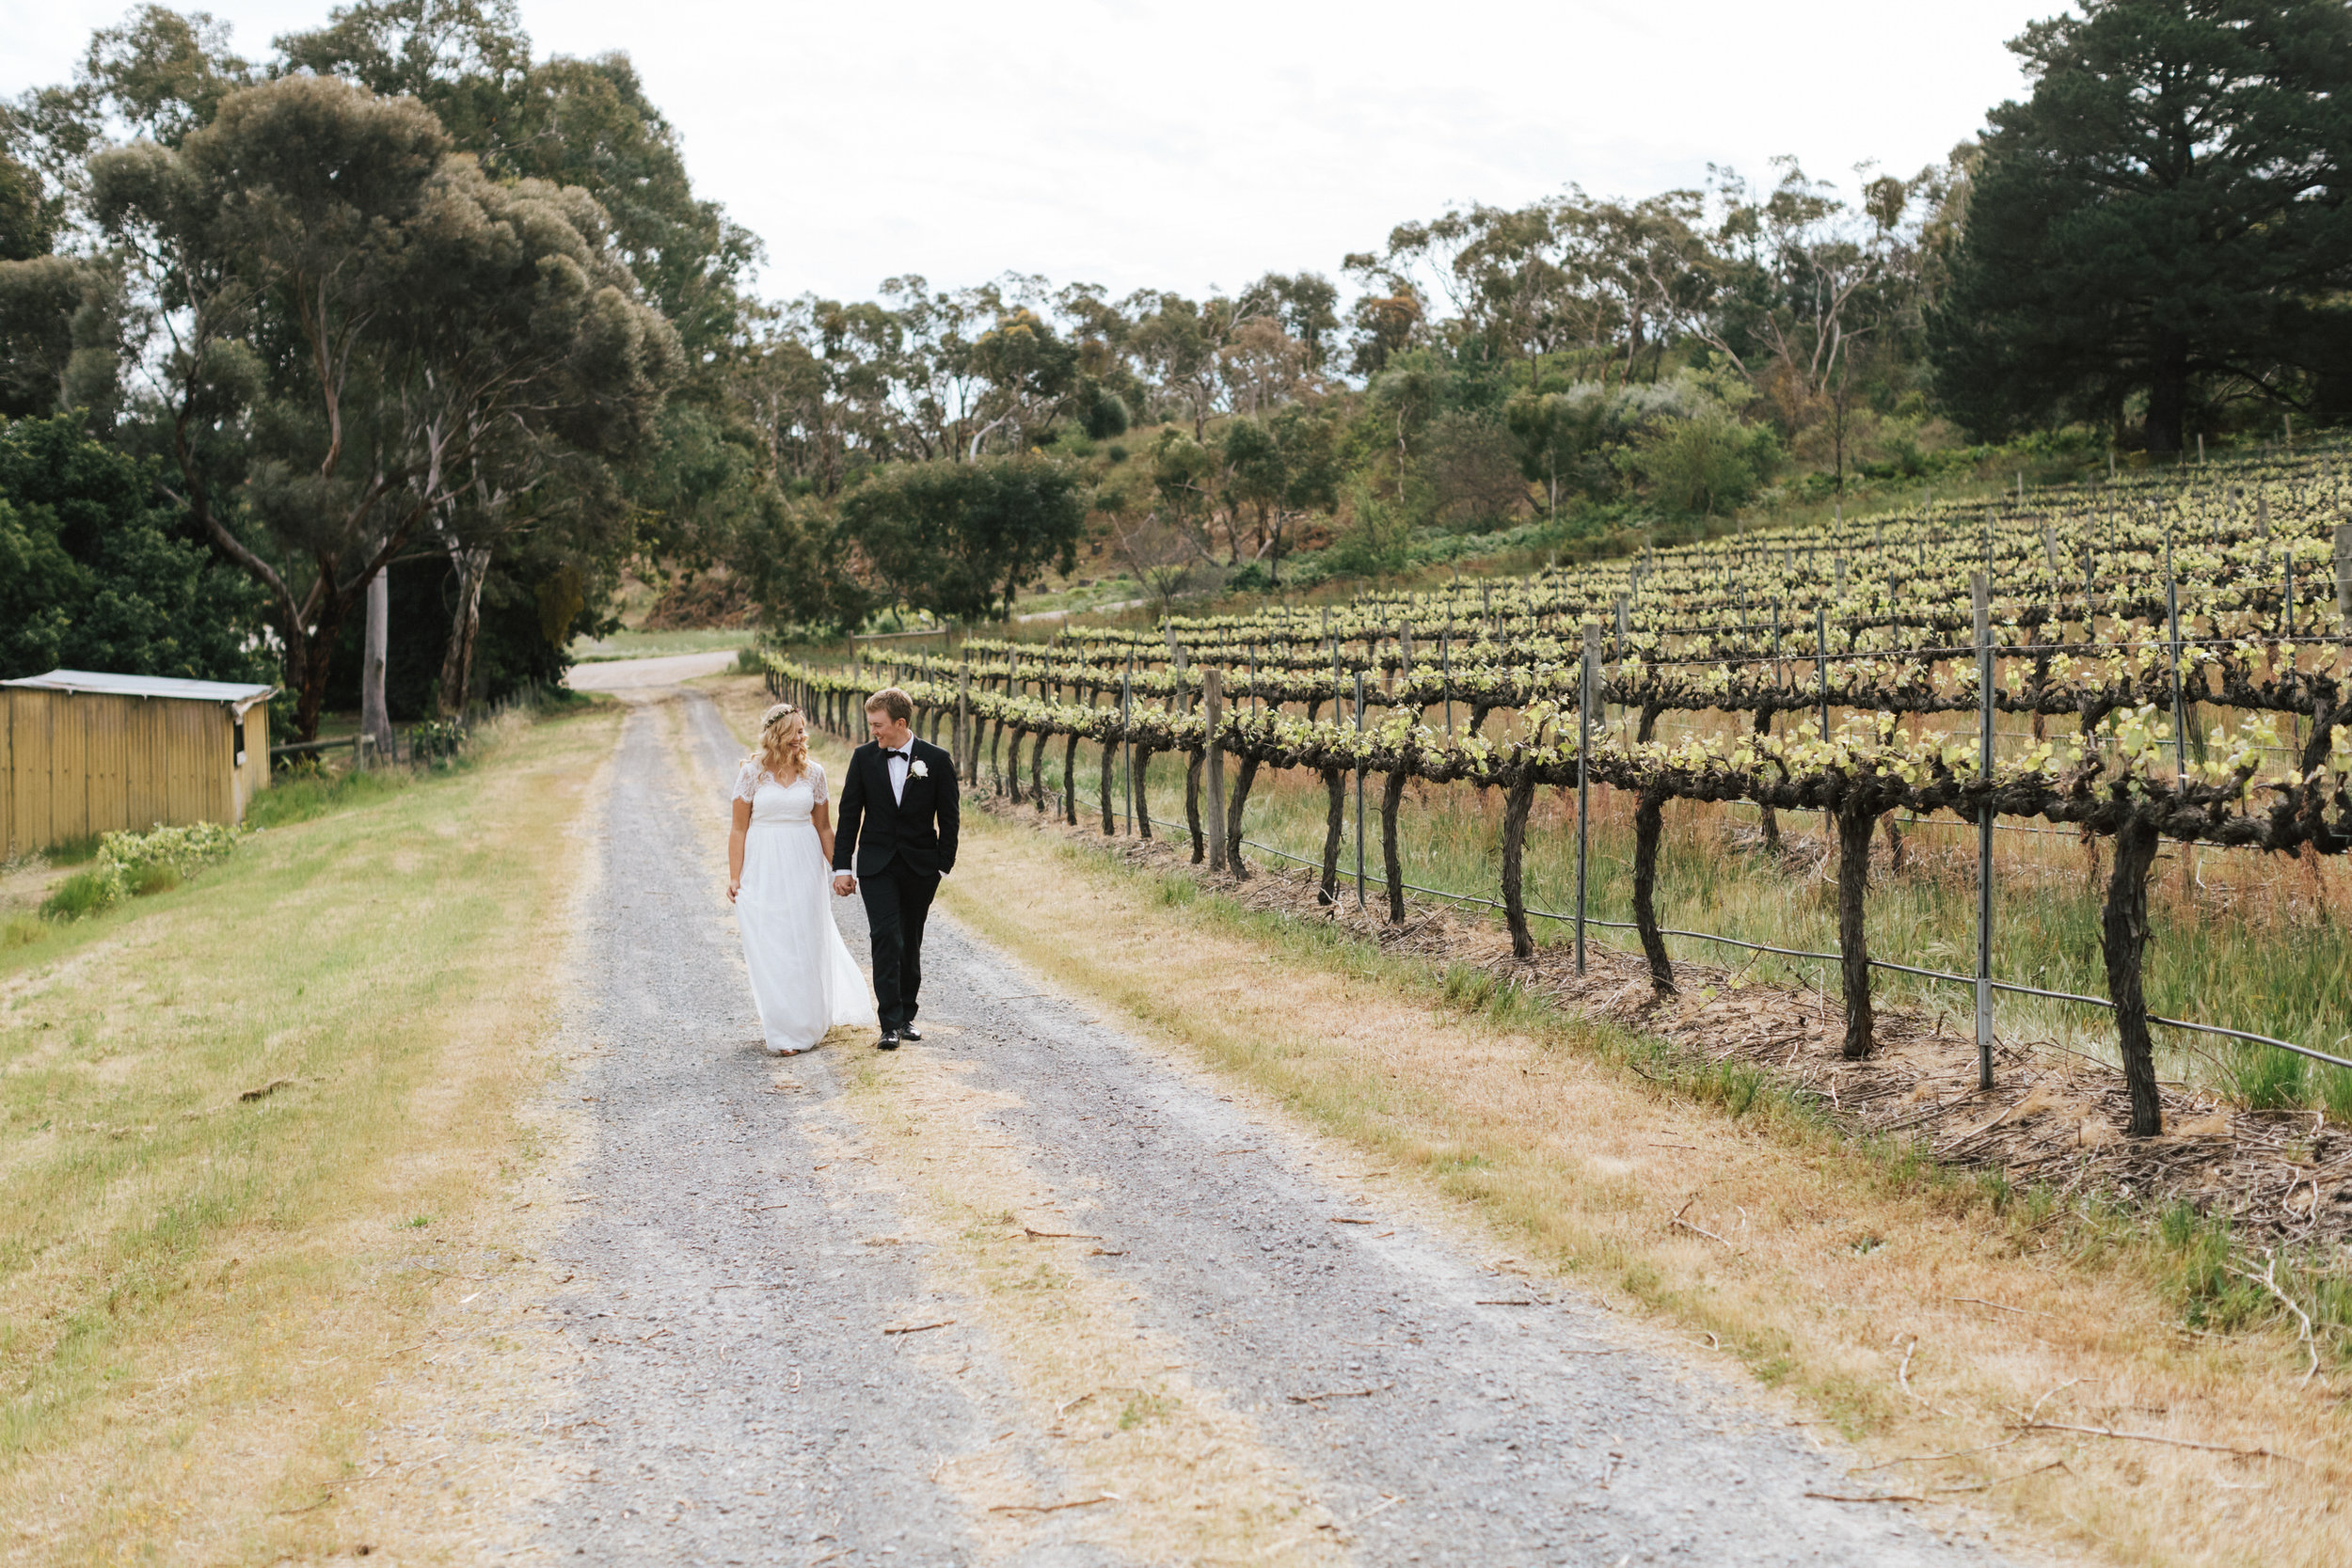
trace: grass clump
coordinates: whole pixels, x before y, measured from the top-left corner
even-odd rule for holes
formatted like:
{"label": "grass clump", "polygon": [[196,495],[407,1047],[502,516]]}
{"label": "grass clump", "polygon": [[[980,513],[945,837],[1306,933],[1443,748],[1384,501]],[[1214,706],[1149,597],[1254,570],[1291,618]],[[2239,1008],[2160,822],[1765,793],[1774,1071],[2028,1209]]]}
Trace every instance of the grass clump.
{"label": "grass clump", "polygon": [[354,770],[334,776],[316,769],[296,769],[275,781],[268,789],[257,793],[247,806],[246,827],[258,831],[311,821],[332,813],[381,800],[404,788],[408,781],[402,773],[388,769]]}

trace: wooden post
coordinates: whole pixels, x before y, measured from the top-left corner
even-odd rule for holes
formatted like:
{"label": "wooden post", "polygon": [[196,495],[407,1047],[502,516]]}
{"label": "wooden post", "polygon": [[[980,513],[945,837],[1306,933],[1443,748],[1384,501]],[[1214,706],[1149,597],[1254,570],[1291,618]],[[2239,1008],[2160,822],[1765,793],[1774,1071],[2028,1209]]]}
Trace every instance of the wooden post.
{"label": "wooden post", "polygon": [[[1992,932],[1992,859],[1994,813],[1989,800],[1979,808],[1976,1022],[1980,1089],[1993,1087],[1993,1015],[1991,979]],[[1979,680],[1980,766],[1983,777],[1989,784],[1994,764],[1994,656],[1991,638],[1989,582],[1984,573],[1973,576],[1972,591]]]}
{"label": "wooden post", "polygon": [[1221,668],[1213,663],[1205,665],[1202,673],[1204,714],[1206,725],[1206,763],[1208,792],[1208,818],[1206,829],[1210,869],[1220,872],[1226,870],[1224,763],[1219,733],[1223,703]]}
{"label": "wooden post", "polygon": [[954,721],[955,728],[951,751],[959,771],[967,782],[971,777],[974,765],[966,751],[970,745],[969,697],[970,674],[968,661],[960,671]]}
{"label": "wooden post", "polygon": [[1587,621],[1583,626],[1579,691],[1580,749],[1579,752],[1576,896],[1574,933],[1576,969],[1579,975],[1586,974],[1586,932],[1589,844],[1591,709],[1595,688],[1599,635],[1598,624]]}
{"label": "wooden post", "polygon": [[1830,736],[1830,710],[1826,616],[1825,610],[1817,606],[1817,674],[1819,689],[1820,737],[1825,744]]}

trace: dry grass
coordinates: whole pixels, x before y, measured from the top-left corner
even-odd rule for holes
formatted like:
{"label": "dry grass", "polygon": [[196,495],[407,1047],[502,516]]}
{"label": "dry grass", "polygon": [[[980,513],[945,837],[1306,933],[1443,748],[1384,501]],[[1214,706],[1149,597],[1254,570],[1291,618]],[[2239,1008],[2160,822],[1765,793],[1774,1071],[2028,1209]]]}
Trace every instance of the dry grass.
{"label": "dry grass", "polygon": [[505,735],[473,766],[318,820],[266,832],[198,882],[0,957],[0,1111],[8,1133],[0,1212],[0,1560],[34,1562],[274,1560],[373,1547],[405,1560],[471,1560],[485,1514],[537,1483],[524,1430],[533,1360],[507,1332],[539,1275],[526,1255],[535,1216],[485,1199],[547,1184],[551,1138],[518,1114],[550,1069],[547,1044],[557,976],[540,959],[566,918],[575,863],[563,844],[612,741],[611,719],[591,716]]}

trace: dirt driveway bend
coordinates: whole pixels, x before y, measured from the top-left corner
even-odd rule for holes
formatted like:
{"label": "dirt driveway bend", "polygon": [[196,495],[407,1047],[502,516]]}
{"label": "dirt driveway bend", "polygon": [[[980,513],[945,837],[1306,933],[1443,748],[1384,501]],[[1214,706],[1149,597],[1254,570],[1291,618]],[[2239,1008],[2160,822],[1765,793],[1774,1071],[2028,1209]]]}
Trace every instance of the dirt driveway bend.
{"label": "dirt driveway bend", "polygon": [[[630,704],[599,838],[603,901],[583,930],[566,1049],[586,1058],[559,1088],[589,1121],[569,1224],[550,1256],[575,1276],[545,1307],[565,1371],[552,1402],[564,1483],[516,1522],[516,1544],[557,1558],[610,1562],[1147,1564],[1162,1562],[1991,1564],[1986,1547],[1940,1536],[1892,1505],[1837,1501],[1892,1490],[1835,1462],[1765,1402],[1678,1360],[1585,1299],[1497,1271],[1378,1196],[1375,1172],[1330,1153],[1159,1049],[1104,1026],[944,917],[930,927],[921,1044],[883,1057],[863,1037],[782,1062],[761,1053],[723,890],[723,797],[740,749],[701,694],[644,685],[619,689]],[[836,904],[852,952],[865,954],[858,904]]]}

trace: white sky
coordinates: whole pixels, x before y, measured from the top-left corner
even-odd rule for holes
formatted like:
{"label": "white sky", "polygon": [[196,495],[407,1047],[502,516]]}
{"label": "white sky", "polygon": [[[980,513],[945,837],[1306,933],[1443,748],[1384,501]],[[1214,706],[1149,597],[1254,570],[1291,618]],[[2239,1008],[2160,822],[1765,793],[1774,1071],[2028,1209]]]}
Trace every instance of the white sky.
{"label": "white sky", "polygon": [[[1575,182],[1596,195],[1634,196],[1700,181],[1711,161],[1762,180],[1771,155],[1793,151],[1815,177],[1841,181],[1860,159],[1908,175],[1974,132],[1987,107],[2024,87],[2004,40],[2063,0],[1589,0],[1310,6],[1276,0],[1019,0],[1015,3],[523,0],[537,54],[627,51],[680,132],[694,182],[766,243],[765,293],[869,297],[885,276],[919,272],[938,286],[975,283],[1012,269],[1129,289],[1237,287],[1268,270],[1320,270],[1335,277],[1345,252],[1379,248],[1392,224],[1472,201],[1514,206]],[[68,77],[90,30],[124,14],[120,0],[0,0],[0,94]],[[211,0],[247,57],[264,56],[272,36],[323,21],[330,0]]]}

